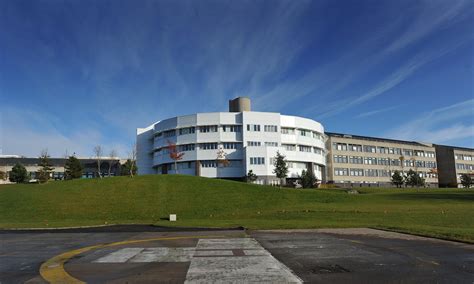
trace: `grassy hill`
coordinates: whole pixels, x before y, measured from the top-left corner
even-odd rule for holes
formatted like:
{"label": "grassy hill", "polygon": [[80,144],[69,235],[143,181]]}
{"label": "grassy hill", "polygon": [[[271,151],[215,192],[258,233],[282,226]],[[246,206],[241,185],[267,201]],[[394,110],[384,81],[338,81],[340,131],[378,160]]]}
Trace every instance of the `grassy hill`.
{"label": "grassy hill", "polygon": [[[410,189],[401,190],[364,188],[360,189],[362,194],[350,195],[341,190],[317,190],[285,189],[197,177],[169,175],[153,176],[126,177],[86,180],[60,181],[44,184],[0,185],[0,228],[38,227],[60,227],[107,224],[125,224],[132,223],[180,226],[226,227],[243,226],[250,228],[317,228],[340,227],[371,227],[382,228],[474,242],[474,191],[459,189],[426,189],[422,190]],[[173,223],[161,219],[166,217],[171,213],[177,213],[179,222]]]}

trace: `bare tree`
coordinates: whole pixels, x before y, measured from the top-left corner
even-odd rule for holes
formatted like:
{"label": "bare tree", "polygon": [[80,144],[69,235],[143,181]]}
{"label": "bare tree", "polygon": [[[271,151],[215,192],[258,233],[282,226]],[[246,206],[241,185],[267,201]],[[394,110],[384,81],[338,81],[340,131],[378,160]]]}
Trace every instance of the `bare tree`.
{"label": "bare tree", "polygon": [[115,163],[115,160],[114,160],[117,155],[117,151],[114,149],[112,149],[109,154],[110,157],[108,165],[109,165],[108,171],[108,175],[110,178],[111,174],[111,171],[112,167]]}
{"label": "bare tree", "polygon": [[130,152],[129,153],[129,158],[131,162],[129,171],[130,175],[130,177],[133,177],[136,165],[137,151],[137,147],[136,143],[134,143]]}
{"label": "bare tree", "polygon": [[99,145],[98,145],[94,147],[94,154],[97,161],[97,166],[98,174],[99,178],[102,178],[101,171],[101,161],[103,153],[102,147]]}

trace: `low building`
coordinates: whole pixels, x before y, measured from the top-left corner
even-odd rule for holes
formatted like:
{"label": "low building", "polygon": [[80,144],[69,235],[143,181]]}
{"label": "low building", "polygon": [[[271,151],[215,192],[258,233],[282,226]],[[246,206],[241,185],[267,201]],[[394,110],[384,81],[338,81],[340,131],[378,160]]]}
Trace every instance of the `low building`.
{"label": "low building", "polygon": [[442,145],[436,145],[437,161],[438,164],[439,184],[440,187],[461,187],[461,175],[466,174],[471,175],[474,179],[474,149],[468,148],[459,147]]}
{"label": "low building", "polygon": [[326,147],[328,151],[327,160],[327,179],[329,183],[333,183],[344,186],[392,186],[391,181],[391,177],[394,171],[406,172],[411,169],[417,172],[420,176],[424,178],[427,186],[433,187],[438,185],[436,150],[434,144],[363,136],[326,132],[327,139],[326,143]]}
{"label": "low building", "polygon": [[[217,178],[242,179],[251,169],[257,176],[257,183],[264,184],[277,184],[281,181],[273,173],[274,158],[277,151],[286,156],[289,168],[289,178],[297,178],[303,170],[313,171],[319,180],[324,180],[325,154],[325,138],[323,126],[318,122],[310,119],[271,112],[256,112],[250,110],[250,100],[246,98],[238,98],[229,102],[229,112],[201,113],[175,117],[163,120],[144,128],[137,129],[137,165],[139,174],[160,174],[175,173]],[[175,144],[179,152],[185,153],[181,160],[177,161],[177,170],[174,162],[170,157],[168,143]],[[228,163],[225,167],[220,161],[219,156],[224,156]]]}
{"label": "low building", "polygon": [[[41,159],[37,158],[33,158],[14,155],[4,155],[0,157],[0,171],[6,173],[5,179],[0,183],[8,183],[8,177],[12,169],[16,164],[20,164],[24,166],[29,174],[31,180],[35,179],[40,168],[38,165]],[[102,176],[109,176],[109,166],[111,167],[111,171],[110,175],[113,176],[120,175],[121,165],[124,161],[117,158],[103,157],[101,159],[101,172]],[[78,158],[83,167],[83,178],[92,178],[98,176],[97,165],[97,159],[93,158]],[[51,179],[60,180],[64,179],[64,169],[67,159],[65,158],[50,158],[49,160],[53,168],[51,175]]]}

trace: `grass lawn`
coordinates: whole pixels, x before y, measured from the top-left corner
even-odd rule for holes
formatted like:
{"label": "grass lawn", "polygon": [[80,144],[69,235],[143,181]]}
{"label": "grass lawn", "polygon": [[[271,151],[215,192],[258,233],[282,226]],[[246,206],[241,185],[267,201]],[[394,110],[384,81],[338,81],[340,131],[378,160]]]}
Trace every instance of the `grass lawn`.
{"label": "grass lawn", "polygon": [[[0,228],[44,227],[63,227],[92,225],[137,223],[170,226],[228,227],[242,226],[255,229],[288,228],[322,228],[367,227],[380,228],[463,241],[474,242],[474,190],[454,189],[389,189],[357,188],[362,194],[351,195],[341,190],[331,189],[321,190],[285,189],[247,184],[238,182],[187,176],[165,175],[151,175],[132,178],[121,177],[87,180],[61,181],[40,184],[0,185]],[[171,213],[177,213],[178,221],[174,223],[160,219],[166,217]]]}

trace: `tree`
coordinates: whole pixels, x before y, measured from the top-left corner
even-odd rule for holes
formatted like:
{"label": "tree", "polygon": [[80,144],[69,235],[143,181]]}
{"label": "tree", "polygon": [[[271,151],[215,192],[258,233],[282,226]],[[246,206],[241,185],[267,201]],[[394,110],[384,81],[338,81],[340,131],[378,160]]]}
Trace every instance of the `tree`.
{"label": "tree", "polygon": [[101,146],[100,145],[98,145],[93,148],[94,156],[96,159],[97,163],[97,167],[98,177],[101,178],[102,178],[101,169],[101,160],[103,155],[103,151]]}
{"label": "tree", "polygon": [[129,174],[132,179],[134,175],[136,175],[138,169],[136,164],[137,156],[137,147],[136,143],[132,145],[131,150],[129,153],[129,158],[130,162],[129,167]]}
{"label": "tree", "polygon": [[472,179],[471,175],[467,174],[461,174],[460,180],[461,178],[461,184],[462,184],[464,188],[470,188],[473,183],[473,179]]}
{"label": "tree", "polygon": [[402,174],[397,170],[395,170],[391,178],[391,180],[392,184],[396,185],[397,188],[401,188],[403,186],[404,182],[404,178]]}
{"label": "tree", "polygon": [[249,170],[249,171],[246,176],[246,181],[250,183],[252,183],[256,181],[257,180],[257,176],[254,172],[253,174],[253,170]]}
{"label": "tree", "polygon": [[175,173],[178,174],[177,161],[180,160],[181,160],[185,153],[183,152],[179,152],[176,144],[171,142],[168,139],[167,144],[168,142],[169,157],[174,161],[175,169]]}
{"label": "tree", "polygon": [[83,167],[79,160],[74,156],[70,156],[66,162],[65,165],[65,179],[68,180],[80,178],[82,177],[83,169]]}
{"label": "tree", "polygon": [[49,160],[50,157],[47,150],[43,150],[39,158],[39,162],[38,165],[40,168],[38,172],[38,178],[41,183],[45,183],[46,182],[50,179],[51,175],[51,173],[54,169],[51,164]]}
{"label": "tree", "polygon": [[227,158],[227,154],[221,146],[217,152],[217,156],[216,160],[217,164],[217,177],[221,176],[220,173],[220,168],[229,166],[230,164],[229,160]]}
{"label": "tree", "polygon": [[122,176],[126,176],[128,175],[132,177],[136,174],[137,170],[136,162],[131,160],[132,159],[127,159],[127,160],[121,167],[121,174]]}
{"label": "tree", "polygon": [[12,171],[10,172],[9,179],[11,182],[18,183],[23,183],[28,181],[28,174],[26,168],[22,165],[18,163],[12,168]]}
{"label": "tree", "polygon": [[300,176],[301,182],[303,184],[301,184],[303,188],[313,188],[317,180],[316,176],[315,176],[313,171],[309,170],[303,170]]}
{"label": "tree", "polygon": [[425,184],[425,180],[421,177],[420,177],[418,173],[411,169],[407,172],[406,179],[406,184],[411,186],[412,187],[416,186],[417,187],[422,186]]}
{"label": "tree", "polygon": [[6,173],[4,171],[0,171],[0,180],[6,180]]}
{"label": "tree", "polygon": [[117,151],[114,149],[112,149],[109,154],[110,158],[108,165],[109,165],[108,170],[108,174],[109,178],[111,176],[111,172],[112,168],[115,163],[115,160],[114,160],[117,155]]}
{"label": "tree", "polygon": [[280,188],[282,184],[284,179],[286,178],[289,170],[288,169],[287,163],[285,159],[285,156],[279,153],[279,151],[277,151],[274,164],[275,169],[274,167],[273,173],[280,179]]}

